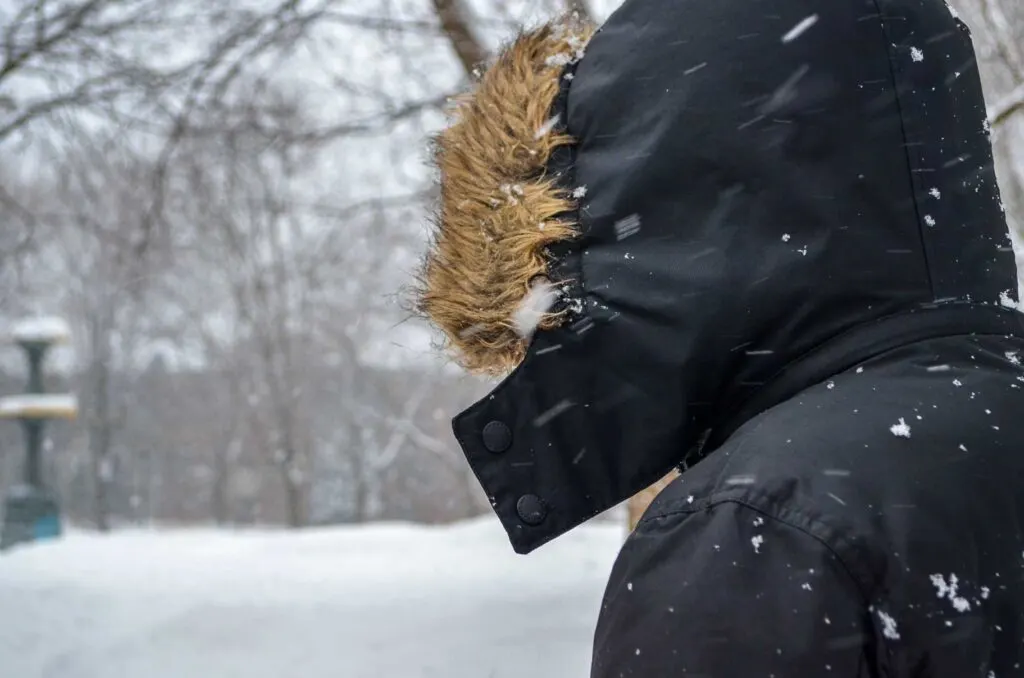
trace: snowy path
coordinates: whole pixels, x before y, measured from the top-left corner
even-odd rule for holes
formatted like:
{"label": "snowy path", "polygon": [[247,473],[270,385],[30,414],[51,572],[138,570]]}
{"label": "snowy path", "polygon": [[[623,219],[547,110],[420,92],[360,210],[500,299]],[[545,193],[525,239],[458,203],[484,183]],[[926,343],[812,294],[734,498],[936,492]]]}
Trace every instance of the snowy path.
{"label": "snowy path", "polygon": [[525,558],[512,553],[499,526],[489,519],[446,528],[423,528],[395,525],[355,529],[332,529],[301,533],[188,531],[118,533],[112,536],[73,535],[57,543],[23,549],[0,557],[0,675],[24,678],[321,678],[567,678],[587,676],[591,636],[604,583],[622,534],[618,526],[587,526]]}

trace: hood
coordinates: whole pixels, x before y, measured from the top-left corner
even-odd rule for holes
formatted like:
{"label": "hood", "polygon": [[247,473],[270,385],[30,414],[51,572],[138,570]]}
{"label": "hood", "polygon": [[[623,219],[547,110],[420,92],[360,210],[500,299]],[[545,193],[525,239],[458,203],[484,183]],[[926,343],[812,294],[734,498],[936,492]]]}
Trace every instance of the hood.
{"label": "hood", "polygon": [[[1017,287],[1014,260],[998,193],[978,72],[968,29],[941,0],[883,0],[668,3],[628,0],[593,37],[563,21],[519,37],[487,71],[438,142],[443,201],[424,271],[420,306],[448,335],[453,352],[471,369],[508,375],[491,394],[454,419],[455,433],[518,552],[529,551],[644,488],[684,461],[699,461],[742,422],[823,378],[901,342],[1001,327]],[[552,280],[559,295],[553,306],[536,308],[537,275]],[[523,331],[523,305],[537,318],[536,331]]]}

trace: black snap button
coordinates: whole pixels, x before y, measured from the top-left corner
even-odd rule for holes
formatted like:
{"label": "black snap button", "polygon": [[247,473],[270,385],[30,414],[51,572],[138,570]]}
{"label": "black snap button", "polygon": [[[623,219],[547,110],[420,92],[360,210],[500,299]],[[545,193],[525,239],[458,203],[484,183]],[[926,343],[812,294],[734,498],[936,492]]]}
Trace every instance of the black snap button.
{"label": "black snap button", "polygon": [[517,512],[522,521],[528,525],[535,526],[540,525],[546,517],[547,513],[547,508],[542,500],[538,496],[530,494],[520,497],[517,502]]}
{"label": "black snap button", "polygon": [[496,454],[504,452],[510,448],[512,441],[512,433],[509,427],[505,424],[499,421],[490,421],[484,428],[482,432],[483,443],[486,449],[491,452]]}

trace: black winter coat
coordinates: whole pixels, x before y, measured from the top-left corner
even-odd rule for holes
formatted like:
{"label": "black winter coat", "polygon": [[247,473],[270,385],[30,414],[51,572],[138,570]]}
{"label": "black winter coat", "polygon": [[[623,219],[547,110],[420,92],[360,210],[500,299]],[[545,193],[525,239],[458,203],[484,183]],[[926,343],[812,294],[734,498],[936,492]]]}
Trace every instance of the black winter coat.
{"label": "black winter coat", "polygon": [[596,634],[592,678],[752,678],[857,677],[1001,678],[1024,675],[1024,335],[1015,300],[1017,279],[993,167],[980,81],[968,30],[941,0],[732,0],[663,2],[627,0],[569,67],[554,114],[577,143],[552,159],[549,173],[584,197],[577,213],[583,237],[556,255],[582,304],[576,323],[535,333],[524,361],[493,393],[454,420],[456,434],[519,552],[528,552],[655,481],[677,464],[686,471],[660,495],[625,545],[611,576]]}

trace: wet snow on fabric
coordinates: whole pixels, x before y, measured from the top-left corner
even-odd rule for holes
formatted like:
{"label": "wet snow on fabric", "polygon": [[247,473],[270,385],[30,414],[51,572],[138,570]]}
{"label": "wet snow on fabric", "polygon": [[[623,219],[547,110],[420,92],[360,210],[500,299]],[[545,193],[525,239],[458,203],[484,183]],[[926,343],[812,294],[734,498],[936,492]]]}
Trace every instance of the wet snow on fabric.
{"label": "wet snow on fabric", "polygon": [[819,18],[818,14],[813,14],[804,18],[785,34],[783,35],[781,40],[784,44],[789,43],[797,39],[818,22]]}
{"label": "wet snow on fabric", "polygon": [[760,553],[760,548],[764,543],[764,539],[762,535],[755,535],[750,540],[753,547],[755,553]]}
{"label": "wet snow on fabric", "polygon": [[1005,290],[999,294],[999,302],[1001,306],[1015,310],[1020,310],[1020,305],[1018,301],[1013,299],[1011,296],[1010,290]]}
{"label": "wet snow on fabric", "polygon": [[901,417],[896,424],[892,425],[890,428],[891,433],[896,437],[909,438],[911,437],[911,430],[910,425],[906,424],[905,419]]}
{"label": "wet snow on fabric", "polygon": [[937,598],[949,600],[952,604],[955,610],[962,613],[971,610],[969,601],[965,598],[959,595],[959,587],[960,583],[958,577],[954,574],[950,574],[948,580],[941,574],[931,574],[930,579],[936,590]]}
{"label": "wet snow on fabric", "polygon": [[575,188],[572,192],[572,197],[576,199],[580,199],[584,198],[587,194],[587,186],[580,186]]}
{"label": "wet snow on fabric", "polygon": [[891,640],[899,640],[900,638],[896,621],[891,615],[880,609],[876,609],[876,613],[882,625],[882,632],[884,637]]}
{"label": "wet snow on fabric", "polygon": [[911,57],[914,62],[922,62],[924,59],[924,54],[922,50],[916,47],[911,47]]}

